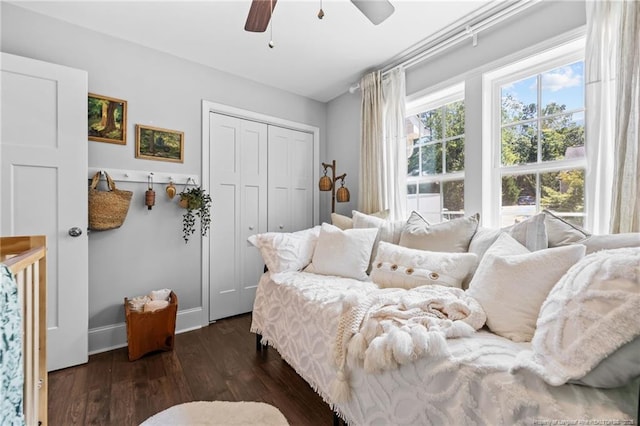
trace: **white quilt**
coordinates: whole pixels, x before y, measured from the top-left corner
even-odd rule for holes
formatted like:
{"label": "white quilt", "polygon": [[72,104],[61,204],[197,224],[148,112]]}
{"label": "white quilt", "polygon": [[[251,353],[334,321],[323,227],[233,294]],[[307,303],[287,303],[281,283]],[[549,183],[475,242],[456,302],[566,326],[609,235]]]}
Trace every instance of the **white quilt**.
{"label": "white quilt", "polygon": [[447,340],[449,356],[441,359],[423,358],[380,373],[366,373],[363,368],[352,368],[350,372],[351,398],[348,402],[337,403],[330,398],[330,386],[338,371],[332,361],[332,342],[336,335],[343,299],[350,294],[367,294],[378,287],[373,283],[300,272],[287,272],[262,276],[256,294],[251,331],[262,334],[264,343],[275,347],[281,355],[335,411],[352,425],[475,425],[511,425],[560,420],[596,419],[628,421],[634,418],[638,399],[638,383],[634,382],[623,388],[605,390],[570,384],[556,387],[548,385],[540,378],[526,371],[511,375],[509,370],[519,352],[531,348],[529,343],[516,343],[482,330],[468,337]]}

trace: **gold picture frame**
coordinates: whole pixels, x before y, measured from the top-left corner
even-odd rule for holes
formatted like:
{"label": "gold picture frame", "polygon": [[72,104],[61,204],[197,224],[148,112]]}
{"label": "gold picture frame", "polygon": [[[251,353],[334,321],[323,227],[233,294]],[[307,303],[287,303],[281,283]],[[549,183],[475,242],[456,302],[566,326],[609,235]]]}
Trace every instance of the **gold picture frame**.
{"label": "gold picture frame", "polygon": [[128,101],[90,93],[88,95],[88,140],[93,141],[111,143],[115,144],[126,145],[127,125],[127,102]]}
{"label": "gold picture frame", "polygon": [[184,162],[184,132],[180,131],[148,126],[136,124],[136,149],[135,158],[182,163]]}

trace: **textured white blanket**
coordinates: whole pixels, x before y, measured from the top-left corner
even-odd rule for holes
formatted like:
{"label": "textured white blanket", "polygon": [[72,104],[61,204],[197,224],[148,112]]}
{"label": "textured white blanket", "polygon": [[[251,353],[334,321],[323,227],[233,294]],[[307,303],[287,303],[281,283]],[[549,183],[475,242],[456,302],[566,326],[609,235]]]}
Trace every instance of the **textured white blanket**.
{"label": "textured white blanket", "polygon": [[345,298],[333,349],[333,357],[338,370],[336,378],[331,388],[332,397],[337,401],[347,401],[351,395],[346,368],[347,361],[351,366],[363,364],[365,370],[369,373],[395,368],[424,356],[443,357],[449,355],[445,339],[468,336],[484,325],[486,318],[484,311],[476,300],[468,296],[461,289],[435,285],[418,287],[410,290],[400,289],[383,289],[372,292],[364,298],[355,296]]}
{"label": "textured white blanket", "polygon": [[[622,346],[640,337],[640,321],[637,316],[640,311],[640,248],[624,248],[613,250],[604,250],[587,256],[571,268],[555,286],[541,308],[532,342],[532,350],[520,353],[511,370],[526,369],[538,375],[550,384],[556,386],[582,378]],[[636,377],[639,371],[624,371],[620,376],[628,378]],[[623,379],[617,386],[625,384]],[[638,369],[636,360],[634,370]]]}

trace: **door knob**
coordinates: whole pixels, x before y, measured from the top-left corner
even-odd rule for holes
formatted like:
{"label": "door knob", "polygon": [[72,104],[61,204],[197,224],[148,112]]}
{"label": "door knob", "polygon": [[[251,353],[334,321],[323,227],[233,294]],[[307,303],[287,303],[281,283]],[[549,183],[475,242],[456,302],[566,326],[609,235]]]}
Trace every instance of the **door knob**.
{"label": "door knob", "polygon": [[69,229],[68,234],[73,237],[77,237],[81,235],[82,233],[82,229],[78,227],[73,227]]}
{"label": "door knob", "polygon": [[254,225],[253,227],[252,225],[248,227],[250,229],[248,230],[253,230],[254,229]]}
{"label": "door knob", "polygon": [[284,225],[280,224],[279,227],[279,229],[284,229]]}

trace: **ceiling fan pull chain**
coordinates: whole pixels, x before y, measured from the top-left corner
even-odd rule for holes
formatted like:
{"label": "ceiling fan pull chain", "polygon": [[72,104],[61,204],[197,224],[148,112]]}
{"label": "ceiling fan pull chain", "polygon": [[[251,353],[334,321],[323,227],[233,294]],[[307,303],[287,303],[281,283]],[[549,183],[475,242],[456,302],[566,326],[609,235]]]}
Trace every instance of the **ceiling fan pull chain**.
{"label": "ceiling fan pull chain", "polygon": [[320,0],[320,9],[317,15],[318,19],[324,19],[322,18],[326,15],[325,14],[322,7],[322,0]]}
{"label": "ceiling fan pull chain", "polygon": [[273,0],[270,0],[270,18],[269,22],[270,28],[270,40],[268,44],[269,47],[272,48],[274,47],[273,36]]}

